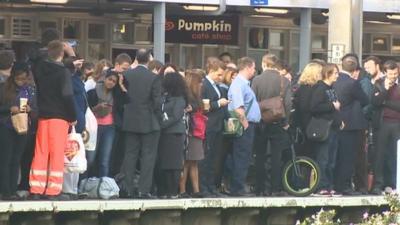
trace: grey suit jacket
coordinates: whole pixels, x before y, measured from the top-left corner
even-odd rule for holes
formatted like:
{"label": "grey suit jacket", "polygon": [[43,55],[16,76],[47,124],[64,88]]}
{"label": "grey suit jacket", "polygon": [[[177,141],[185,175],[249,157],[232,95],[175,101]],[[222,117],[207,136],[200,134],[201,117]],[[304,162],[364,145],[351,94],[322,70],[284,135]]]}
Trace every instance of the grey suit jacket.
{"label": "grey suit jacket", "polygon": [[132,70],[127,71],[125,74],[125,79],[128,84],[128,95],[130,99],[130,103],[124,106],[124,108],[122,129],[125,131],[145,134],[160,130],[161,100],[161,79],[143,66],[139,66]]}
{"label": "grey suit jacket", "polygon": [[291,109],[292,109],[292,94],[290,86],[290,82],[287,78],[280,76],[279,72],[275,70],[265,70],[263,73],[255,77],[252,82],[252,88],[256,96],[258,102],[270,98],[275,97],[280,95],[281,83],[281,79],[283,79],[283,98],[284,100],[286,117],[283,122],[285,126],[288,123]]}

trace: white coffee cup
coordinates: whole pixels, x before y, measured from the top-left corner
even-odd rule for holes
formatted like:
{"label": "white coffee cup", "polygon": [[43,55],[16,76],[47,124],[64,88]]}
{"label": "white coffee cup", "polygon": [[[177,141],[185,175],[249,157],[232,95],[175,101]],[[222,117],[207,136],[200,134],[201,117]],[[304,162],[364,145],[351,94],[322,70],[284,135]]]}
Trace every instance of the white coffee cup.
{"label": "white coffee cup", "polygon": [[28,103],[28,99],[26,98],[20,98],[20,107],[19,105],[20,111],[26,111],[26,107]]}
{"label": "white coffee cup", "polygon": [[210,109],[210,99],[203,99],[202,102],[203,100],[204,109],[205,111],[209,111]]}

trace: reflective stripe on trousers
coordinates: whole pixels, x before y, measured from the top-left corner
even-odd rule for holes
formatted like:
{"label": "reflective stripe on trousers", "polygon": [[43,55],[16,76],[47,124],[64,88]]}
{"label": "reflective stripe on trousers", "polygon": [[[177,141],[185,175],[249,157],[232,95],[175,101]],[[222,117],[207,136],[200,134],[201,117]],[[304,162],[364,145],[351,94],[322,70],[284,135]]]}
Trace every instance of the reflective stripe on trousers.
{"label": "reflective stripe on trousers", "polygon": [[39,119],[34,156],[32,163],[30,177],[30,192],[34,194],[57,195],[61,193],[63,180],[64,160],[64,149],[66,145],[69,126],[67,121],[59,119]]}

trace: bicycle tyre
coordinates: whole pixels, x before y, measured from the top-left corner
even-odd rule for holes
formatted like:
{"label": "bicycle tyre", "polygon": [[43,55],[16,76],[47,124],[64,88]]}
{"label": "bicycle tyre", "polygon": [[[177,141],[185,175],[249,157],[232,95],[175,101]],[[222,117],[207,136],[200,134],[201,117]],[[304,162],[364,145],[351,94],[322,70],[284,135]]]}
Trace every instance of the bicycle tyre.
{"label": "bicycle tyre", "polygon": [[[289,160],[284,167],[282,177],[282,182],[284,190],[291,195],[298,197],[303,197],[308,196],[314,192],[317,188],[319,184],[320,180],[320,173],[321,175],[320,169],[318,165],[315,161],[308,157],[302,156],[298,156],[300,157],[296,157],[295,162],[300,169],[305,171],[306,175],[299,177],[295,177],[297,178],[294,183],[292,177],[293,179],[294,173],[293,160]],[[300,185],[298,184],[300,179],[304,178],[307,182],[299,182],[301,183],[305,183],[309,184],[308,186]],[[296,186],[302,186],[298,188]]]}

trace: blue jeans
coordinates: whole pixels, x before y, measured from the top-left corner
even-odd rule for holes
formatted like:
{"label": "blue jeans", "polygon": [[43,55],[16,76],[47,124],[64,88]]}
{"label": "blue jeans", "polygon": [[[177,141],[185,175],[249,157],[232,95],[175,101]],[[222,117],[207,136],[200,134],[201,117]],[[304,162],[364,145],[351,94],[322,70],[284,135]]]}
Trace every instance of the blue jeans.
{"label": "blue jeans", "polygon": [[[86,151],[87,155],[86,156],[88,163],[88,168],[97,172],[97,170],[93,168],[96,165],[98,165],[98,177],[109,176],[110,170],[110,162],[113,144],[114,139],[115,135],[115,125],[98,125],[97,141],[96,150],[94,151]],[[96,161],[96,156],[97,158],[97,164]]]}
{"label": "blue jeans", "polygon": [[336,160],[338,147],[337,132],[331,129],[327,140],[323,142],[314,142],[314,149],[315,157],[316,161],[320,168],[321,173],[321,177],[319,186],[319,190],[332,190],[334,183],[334,172],[336,164]]}
{"label": "blue jeans", "polygon": [[249,123],[249,127],[245,130],[242,136],[237,138],[234,138],[233,143],[233,147],[232,160],[233,164],[230,190],[232,194],[239,194],[245,192],[246,179],[252,156],[253,142],[255,130],[255,123]]}

